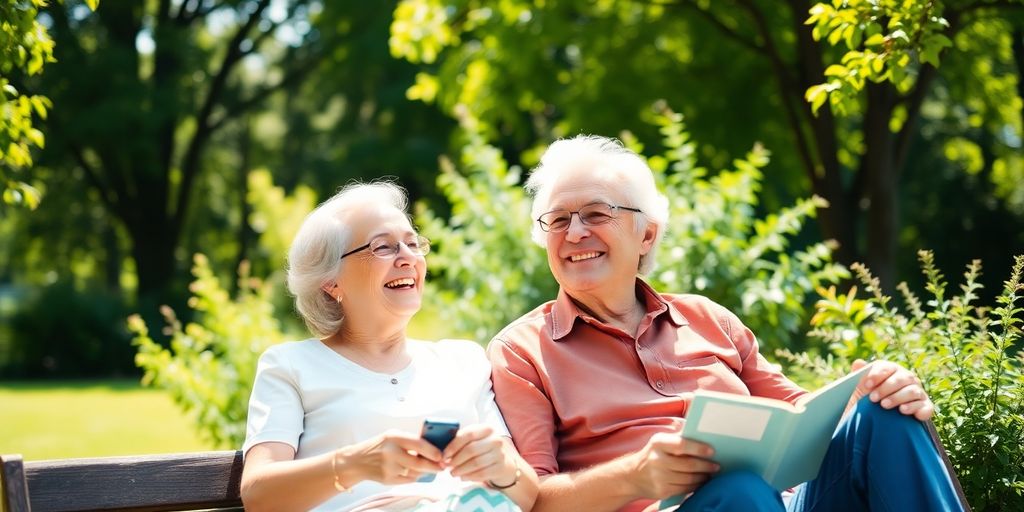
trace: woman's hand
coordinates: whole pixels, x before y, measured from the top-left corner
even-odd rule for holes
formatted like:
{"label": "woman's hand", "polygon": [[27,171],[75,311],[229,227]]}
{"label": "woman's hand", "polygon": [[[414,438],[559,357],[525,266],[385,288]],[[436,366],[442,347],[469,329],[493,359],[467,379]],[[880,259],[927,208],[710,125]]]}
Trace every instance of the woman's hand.
{"label": "woman's hand", "polygon": [[442,470],[442,456],[440,451],[428,442],[417,436],[404,432],[392,430],[363,442],[340,449],[336,455],[338,459],[337,471],[352,476],[341,479],[353,486],[356,481],[371,480],[390,485],[414,482],[423,473],[435,473]]}
{"label": "woman's hand", "polygon": [[[931,418],[934,412],[934,405],[924,390],[918,377],[912,372],[895,363],[888,361],[876,361],[861,380],[856,391],[857,398],[868,396],[871,401],[886,409],[898,408],[903,415],[912,415],[920,421],[925,421]],[[856,360],[852,366],[852,370],[859,369],[868,363],[862,360]]]}
{"label": "woman's hand", "polygon": [[493,482],[498,485],[512,484],[516,479],[518,468],[516,461],[517,455],[510,439],[495,434],[490,426],[483,425],[473,425],[460,429],[456,436],[446,448],[443,454],[445,467],[450,468],[452,475],[467,480],[484,483]]}

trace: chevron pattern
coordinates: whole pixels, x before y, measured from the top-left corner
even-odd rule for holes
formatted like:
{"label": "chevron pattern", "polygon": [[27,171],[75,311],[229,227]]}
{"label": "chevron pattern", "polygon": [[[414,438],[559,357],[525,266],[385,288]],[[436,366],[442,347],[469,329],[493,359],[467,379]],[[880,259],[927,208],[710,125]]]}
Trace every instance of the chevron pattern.
{"label": "chevron pattern", "polygon": [[503,493],[493,490],[480,487],[473,487],[460,494],[454,494],[440,502],[424,504],[414,509],[414,512],[522,512],[519,507]]}

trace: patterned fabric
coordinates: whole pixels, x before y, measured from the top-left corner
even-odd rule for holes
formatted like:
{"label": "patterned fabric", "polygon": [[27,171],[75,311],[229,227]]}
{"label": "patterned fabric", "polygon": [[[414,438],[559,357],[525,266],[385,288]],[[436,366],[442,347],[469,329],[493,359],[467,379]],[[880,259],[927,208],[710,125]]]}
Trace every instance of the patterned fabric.
{"label": "patterned fabric", "polygon": [[473,487],[460,494],[454,494],[445,499],[438,502],[423,504],[412,510],[415,512],[522,512],[519,507],[502,492],[481,487]]}

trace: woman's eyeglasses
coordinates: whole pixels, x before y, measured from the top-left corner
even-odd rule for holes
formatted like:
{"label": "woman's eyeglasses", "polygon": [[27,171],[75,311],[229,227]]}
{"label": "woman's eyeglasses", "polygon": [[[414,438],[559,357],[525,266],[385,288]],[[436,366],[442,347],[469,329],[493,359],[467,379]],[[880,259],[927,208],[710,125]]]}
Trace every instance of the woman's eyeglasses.
{"label": "woman's eyeglasses", "polygon": [[341,259],[364,250],[369,250],[372,255],[378,258],[385,259],[394,257],[401,251],[401,245],[405,245],[415,256],[423,256],[430,252],[430,241],[426,238],[422,236],[417,236],[409,240],[389,242],[385,240],[379,239],[374,240],[367,244],[349,251],[342,255]]}

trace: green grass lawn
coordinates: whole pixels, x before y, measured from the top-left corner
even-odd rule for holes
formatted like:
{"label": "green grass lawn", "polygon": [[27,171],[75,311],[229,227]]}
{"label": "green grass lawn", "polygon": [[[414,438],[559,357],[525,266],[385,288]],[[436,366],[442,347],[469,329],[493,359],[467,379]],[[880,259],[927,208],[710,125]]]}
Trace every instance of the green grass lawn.
{"label": "green grass lawn", "polygon": [[0,453],[20,453],[28,460],[210,450],[216,448],[200,439],[192,423],[164,391],[142,387],[136,380],[95,380],[83,381],[0,382]]}

